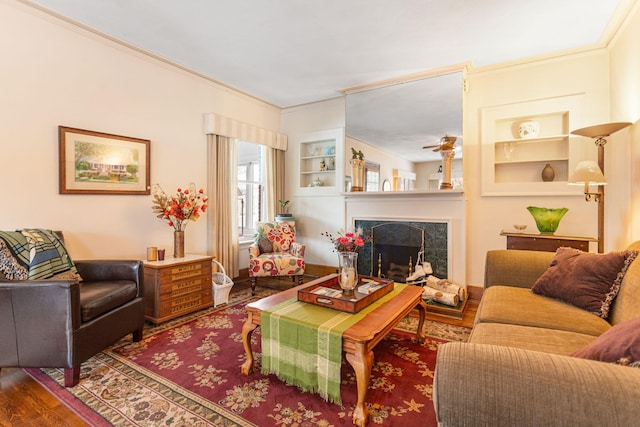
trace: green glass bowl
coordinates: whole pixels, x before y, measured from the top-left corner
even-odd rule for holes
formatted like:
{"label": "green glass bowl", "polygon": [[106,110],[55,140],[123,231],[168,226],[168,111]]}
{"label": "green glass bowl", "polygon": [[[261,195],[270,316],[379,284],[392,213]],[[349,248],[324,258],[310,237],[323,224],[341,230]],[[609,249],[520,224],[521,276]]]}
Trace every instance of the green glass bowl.
{"label": "green glass bowl", "polygon": [[554,234],[557,229],[562,218],[568,210],[567,208],[545,208],[530,206],[526,208],[530,212],[534,219],[537,227],[541,234]]}

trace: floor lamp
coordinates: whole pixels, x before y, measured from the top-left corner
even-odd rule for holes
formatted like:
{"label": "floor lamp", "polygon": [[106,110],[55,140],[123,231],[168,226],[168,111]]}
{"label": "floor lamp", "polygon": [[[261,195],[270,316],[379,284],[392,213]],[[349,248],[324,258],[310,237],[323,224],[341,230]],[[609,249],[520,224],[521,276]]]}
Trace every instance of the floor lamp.
{"label": "floor lamp", "polygon": [[[592,161],[579,162],[574,173],[569,180],[569,184],[575,184],[584,185],[585,189],[585,197],[586,201],[595,200],[598,204],[598,253],[604,253],[604,186],[606,182],[604,178],[604,147],[608,141],[605,138],[618,131],[632,124],[628,122],[617,122],[591,126],[572,131],[571,134],[593,138],[598,151],[598,160],[597,165]],[[598,185],[598,193],[593,193],[589,191],[589,185]]]}

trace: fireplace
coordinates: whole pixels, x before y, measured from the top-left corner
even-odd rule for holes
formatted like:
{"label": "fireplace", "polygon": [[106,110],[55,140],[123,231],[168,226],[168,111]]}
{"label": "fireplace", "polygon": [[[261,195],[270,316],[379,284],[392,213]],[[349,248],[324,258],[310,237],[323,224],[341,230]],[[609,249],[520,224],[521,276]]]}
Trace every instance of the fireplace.
{"label": "fireplace", "polygon": [[410,270],[409,265],[415,266],[421,251],[424,251],[424,261],[429,262],[433,270],[433,275],[442,278],[448,278],[449,264],[449,223],[445,221],[389,220],[355,219],[354,226],[362,229],[365,236],[371,236],[371,240],[361,249],[358,264],[358,273],[364,275],[389,278],[398,282],[405,282]]}

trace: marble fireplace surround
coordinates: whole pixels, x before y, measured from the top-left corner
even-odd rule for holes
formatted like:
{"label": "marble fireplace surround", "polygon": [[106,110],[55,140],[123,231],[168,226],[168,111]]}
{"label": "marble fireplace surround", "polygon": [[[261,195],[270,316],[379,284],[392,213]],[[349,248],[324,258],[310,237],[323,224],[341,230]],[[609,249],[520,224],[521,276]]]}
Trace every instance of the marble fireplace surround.
{"label": "marble fireplace surround", "polygon": [[[466,285],[465,214],[465,200],[463,191],[449,191],[381,193],[372,192],[342,193],[345,198],[345,219],[347,228],[388,223],[409,225],[425,229],[425,261],[430,262],[436,276],[441,275],[457,284]],[[367,243],[368,248],[363,248],[359,257],[359,273],[368,275],[373,271],[373,276],[377,276],[377,259],[373,259],[373,269],[371,268],[372,258],[370,243]],[[408,259],[401,260],[401,264],[408,265]],[[412,260],[415,265],[417,251]],[[438,255],[431,259],[429,253]],[[410,248],[415,248],[411,242]]]}
{"label": "marble fireplace surround", "polygon": [[400,282],[405,282],[406,277],[409,273],[409,263],[412,269],[419,260],[420,252],[424,251],[424,261],[429,262],[433,270],[433,274],[440,278],[448,278],[449,274],[448,264],[449,254],[448,236],[450,231],[450,221],[399,220],[377,219],[355,219],[354,224],[355,229],[362,228],[364,236],[371,236],[371,240],[361,249],[358,261],[358,273],[375,277],[380,276]]}

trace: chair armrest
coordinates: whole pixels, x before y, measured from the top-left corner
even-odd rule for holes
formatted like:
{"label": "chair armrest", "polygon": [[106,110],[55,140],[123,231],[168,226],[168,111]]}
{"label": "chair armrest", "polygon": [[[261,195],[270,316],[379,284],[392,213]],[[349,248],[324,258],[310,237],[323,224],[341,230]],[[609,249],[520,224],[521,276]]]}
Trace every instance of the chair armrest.
{"label": "chair armrest", "polygon": [[293,242],[290,247],[290,253],[294,256],[300,258],[304,258],[305,249],[305,245],[298,242]]}
{"label": "chair armrest", "polygon": [[137,296],[141,297],[144,295],[143,284],[144,269],[142,260],[81,260],[79,261],[74,261],[78,272],[84,281],[99,281],[128,280],[136,282],[138,290]]}
{"label": "chair armrest", "polygon": [[259,256],[260,256],[260,250],[258,245],[257,244],[253,244],[248,247],[250,258],[255,258]]}
{"label": "chair armrest", "polygon": [[494,285],[500,285],[517,287],[530,288],[542,274],[546,271],[554,257],[556,253],[552,252],[521,250],[493,250],[487,252],[485,267],[485,280],[484,287],[487,288]]}
{"label": "chair armrest", "polygon": [[438,350],[433,389],[433,399],[439,426],[481,425],[504,426],[578,425],[583,426],[622,425],[635,425],[640,417],[640,406],[629,402],[640,402],[640,369],[553,354],[500,346],[460,343],[442,344]]}
{"label": "chair armrest", "polygon": [[[35,280],[33,281],[16,281],[0,282],[0,352],[0,366],[70,366],[67,361],[68,349],[73,347],[73,332],[81,327],[80,288],[78,280]],[[52,365],[34,365],[34,360],[42,361],[42,354],[46,354]]]}

